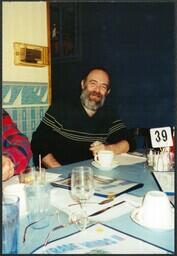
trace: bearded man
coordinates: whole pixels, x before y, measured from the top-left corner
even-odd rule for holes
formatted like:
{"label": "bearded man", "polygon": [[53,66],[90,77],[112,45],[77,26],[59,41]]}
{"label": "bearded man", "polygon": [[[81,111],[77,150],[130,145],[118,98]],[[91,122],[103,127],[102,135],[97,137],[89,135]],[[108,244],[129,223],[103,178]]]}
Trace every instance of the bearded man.
{"label": "bearded man", "polygon": [[127,128],[120,118],[118,118],[116,114],[109,110],[104,104],[106,98],[110,92],[110,76],[107,70],[103,68],[92,68],[85,76],[81,83],[81,92],[80,101],[76,104],[71,105],[66,103],[58,105],[54,104],[49,108],[36,131],[33,134],[31,143],[33,154],[33,158],[35,165],[38,165],[38,156],[41,155],[43,167],[50,168],[58,167],[62,165],[89,159],[93,157],[99,150],[110,150],[117,154],[129,152],[131,142],[129,137]]}

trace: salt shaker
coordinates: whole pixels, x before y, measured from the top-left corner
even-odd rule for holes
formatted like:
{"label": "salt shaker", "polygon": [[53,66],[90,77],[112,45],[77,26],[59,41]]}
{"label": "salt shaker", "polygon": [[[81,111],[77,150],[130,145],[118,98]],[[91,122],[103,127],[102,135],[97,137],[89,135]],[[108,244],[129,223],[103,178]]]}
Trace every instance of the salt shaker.
{"label": "salt shaker", "polygon": [[152,149],[150,149],[149,154],[147,156],[148,164],[149,166],[153,166],[154,157]]}

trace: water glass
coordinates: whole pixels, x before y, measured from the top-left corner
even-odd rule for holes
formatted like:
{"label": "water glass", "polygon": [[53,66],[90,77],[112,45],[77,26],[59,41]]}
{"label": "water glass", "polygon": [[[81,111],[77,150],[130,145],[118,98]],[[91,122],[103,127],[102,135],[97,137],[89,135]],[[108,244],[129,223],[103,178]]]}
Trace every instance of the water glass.
{"label": "water glass", "polygon": [[71,180],[71,191],[73,199],[77,202],[80,203],[81,207],[82,207],[89,198],[93,195],[94,189],[94,183],[93,172],[92,168],[91,168],[87,166],[80,166],[72,169]]}
{"label": "water glass", "polygon": [[25,188],[25,184],[19,183],[17,184],[11,184],[7,186],[3,189],[3,192],[6,194],[13,194],[18,196],[20,200],[19,203],[19,214],[21,218],[22,216],[26,215],[26,205]]}
{"label": "water glass", "polygon": [[32,228],[37,229],[43,228],[48,226],[49,224],[49,215],[48,215],[50,204],[50,196],[49,191],[47,186],[48,185],[35,183],[36,184],[29,184],[25,186],[26,198],[27,209],[27,213],[29,224],[34,222],[38,221],[36,224],[32,225]]}
{"label": "water glass", "polygon": [[2,250],[3,254],[18,254],[18,249],[19,229],[19,200],[20,200],[18,196],[14,195],[7,194],[3,194],[2,207],[2,216],[3,214],[2,223]]}
{"label": "water glass", "polygon": [[91,168],[87,166],[80,166],[72,169],[71,180],[71,193],[74,200],[80,204],[81,208],[81,209],[76,212],[72,213],[70,217],[70,221],[76,224],[79,228],[79,229],[83,230],[86,228],[88,220],[87,212],[84,210],[84,206],[87,200],[89,200],[93,194],[94,190],[94,183],[93,172],[92,168]]}
{"label": "water glass", "polygon": [[36,183],[34,182],[41,183],[45,183],[46,179],[46,173],[45,168],[33,167],[27,167],[21,174],[20,172],[19,179],[20,183],[31,184]]}

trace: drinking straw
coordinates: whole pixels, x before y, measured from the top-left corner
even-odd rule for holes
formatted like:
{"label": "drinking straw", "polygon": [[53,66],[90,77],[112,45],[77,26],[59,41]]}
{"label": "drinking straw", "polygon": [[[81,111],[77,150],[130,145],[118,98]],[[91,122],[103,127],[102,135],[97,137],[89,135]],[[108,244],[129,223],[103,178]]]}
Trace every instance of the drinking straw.
{"label": "drinking straw", "polygon": [[39,170],[40,176],[40,178],[42,173],[40,172],[42,171],[41,168],[41,154],[39,154]]}

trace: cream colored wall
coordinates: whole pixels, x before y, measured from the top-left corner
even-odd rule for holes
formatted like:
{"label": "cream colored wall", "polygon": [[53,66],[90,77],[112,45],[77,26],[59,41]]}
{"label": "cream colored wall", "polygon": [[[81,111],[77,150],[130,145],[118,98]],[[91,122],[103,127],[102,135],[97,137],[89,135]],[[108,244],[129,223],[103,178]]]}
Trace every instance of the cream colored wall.
{"label": "cream colored wall", "polygon": [[9,2],[3,2],[2,7],[2,43],[3,41],[2,50],[3,54],[2,63],[3,67],[2,78],[3,82],[9,81],[32,82],[48,82],[48,67],[40,67],[18,66],[14,65],[14,59],[13,42],[20,42],[45,46],[47,46],[47,19],[46,2],[19,2],[11,1]]}

